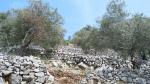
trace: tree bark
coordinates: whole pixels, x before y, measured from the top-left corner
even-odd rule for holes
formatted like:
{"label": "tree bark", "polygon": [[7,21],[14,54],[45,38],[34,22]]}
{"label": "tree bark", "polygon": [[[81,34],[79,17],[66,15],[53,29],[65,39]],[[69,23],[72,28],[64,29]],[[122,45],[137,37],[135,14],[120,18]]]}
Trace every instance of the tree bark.
{"label": "tree bark", "polygon": [[35,32],[35,28],[30,28],[26,33],[26,34],[22,42],[20,49],[20,55],[23,56],[24,56],[25,52],[25,48],[26,50],[29,45],[30,45],[34,38]]}

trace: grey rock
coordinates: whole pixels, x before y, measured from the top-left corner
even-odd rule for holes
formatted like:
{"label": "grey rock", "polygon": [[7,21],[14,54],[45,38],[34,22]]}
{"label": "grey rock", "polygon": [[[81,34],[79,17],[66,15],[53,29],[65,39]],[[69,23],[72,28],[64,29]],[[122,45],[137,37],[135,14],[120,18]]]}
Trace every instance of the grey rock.
{"label": "grey rock", "polygon": [[35,76],[39,77],[43,77],[44,75],[44,73],[42,72],[38,72],[40,73],[35,73]]}
{"label": "grey rock", "polygon": [[36,82],[43,83],[45,82],[45,77],[38,77],[36,81]]}
{"label": "grey rock", "polygon": [[43,83],[36,82],[33,84],[41,84]]}
{"label": "grey rock", "polygon": [[82,62],[78,64],[79,68],[83,69],[87,69],[89,67],[87,65]]}
{"label": "grey rock", "polygon": [[32,65],[32,63],[30,62],[23,62],[22,65],[25,66]]}
{"label": "grey rock", "polygon": [[34,63],[32,64],[36,67],[37,67],[41,66],[37,63]]}
{"label": "grey rock", "polygon": [[0,68],[0,70],[6,70],[7,68],[7,66],[3,65],[1,65]]}
{"label": "grey rock", "polygon": [[132,78],[130,77],[127,78],[128,83],[131,83],[132,82]]}
{"label": "grey rock", "polygon": [[80,83],[81,84],[87,84],[88,83],[86,79],[85,78],[81,80]]}
{"label": "grey rock", "polygon": [[33,71],[37,73],[41,70],[38,69],[34,69]]}
{"label": "grey rock", "polygon": [[46,80],[46,84],[53,84],[54,82],[54,76],[50,75],[48,76],[47,76],[45,80]]}
{"label": "grey rock", "polygon": [[150,79],[146,81],[146,84],[150,84]]}
{"label": "grey rock", "polygon": [[34,72],[30,72],[29,74],[33,79],[35,74]]}
{"label": "grey rock", "polygon": [[112,77],[112,74],[110,73],[107,74],[109,75],[107,76]]}
{"label": "grey rock", "polygon": [[131,73],[132,78],[137,78],[138,76],[139,75],[133,74]]}
{"label": "grey rock", "polygon": [[2,77],[2,72],[0,72],[0,77]]}
{"label": "grey rock", "polygon": [[23,75],[25,73],[22,71],[18,73],[21,75]]}
{"label": "grey rock", "polygon": [[57,62],[53,61],[52,64],[53,67],[58,67],[59,65]]}
{"label": "grey rock", "polygon": [[11,63],[7,62],[4,62],[6,66],[11,66]]}
{"label": "grey rock", "polygon": [[2,69],[2,74],[3,76],[7,76],[11,74],[12,72],[13,71],[3,70]]}
{"label": "grey rock", "polygon": [[127,81],[127,77],[121,77],[121,80],[125,82]]}
{"label": "grey rock", "polygon": [[32,71],[29,69],[25,71],[24,72],[23,74],[27,75]]}
{"label": "grey rock", "polygon": [[27,75],[23,75],[22,80],[24,81],[28,81],[29,82],[33,80],[33,78],[31,76]]}
{"label": "grey rock", "polygon": [[21,84],[27,84],[27,82],[26,81],[22,81]]}
{"label": "grey rock", "polygon": [[22,80],[21,76],[20,76],[16,74],[11,74],[9,82],[11,84],[20,84]]}
{"label": "grey rock", "polygon": [[146,80],[142,78],[137,78],[136,84],[146,84]]}

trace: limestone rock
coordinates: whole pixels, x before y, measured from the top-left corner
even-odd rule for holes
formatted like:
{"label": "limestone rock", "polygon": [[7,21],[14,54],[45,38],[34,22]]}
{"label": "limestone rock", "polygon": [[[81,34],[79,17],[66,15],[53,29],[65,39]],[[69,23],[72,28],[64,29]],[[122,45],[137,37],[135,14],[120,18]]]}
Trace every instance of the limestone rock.
{"label": "limestone rock", "polygon": [[11,74],[12,72],[13,71],[3,70],[2,69],[2,74],[3,76],[7,76]]}
{"label": "limestone rock", "polygon": [[35,76],[39,77],[43,77],[44,75],[44,73],[42,72],[38,72],[40,73],[35,73]]}
{"label": "limestone rock", "polygon": [[82,62],[78,64],[79,68],[83,69],[87,69],[89,67],[87,65]]}
{"label": "limestone rock", "polygon": [[53,84],[54,82],[54,76],[50,75],[47,77],[46,77],[45,81],[46,79],[46,84]]}
{"label": "limestone rock", "polygon": [[44,83],[45,81],[45,77],[39,77],[35,80],[40,83]]}
{"label": "limestone rock", "polygon": [[9,81],[10,84],[20,84],[22,80],[21,76],[20,76],[16,74],[11,74]]}
{"label": "limestone rock", "polygon": [[28,81],[28,82],[33,80],[33,78],[31,76],[27,75],[23,75],[22,80],[24,81]]}

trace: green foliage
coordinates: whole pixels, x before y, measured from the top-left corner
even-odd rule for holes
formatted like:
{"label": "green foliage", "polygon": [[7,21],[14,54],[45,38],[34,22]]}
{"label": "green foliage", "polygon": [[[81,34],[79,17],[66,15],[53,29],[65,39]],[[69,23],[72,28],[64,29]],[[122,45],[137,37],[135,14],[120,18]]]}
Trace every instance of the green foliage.
{"label": "green foliage", "polygon": [[101,24],[101,29],[105,30],[109,28],[111,28],[111,26],[118,22],[119,22],[125,19],[128,15],[129,14],[125,12],[127,11],[124,11],[125,2],[122,0],[111,0],[107,7],[107,11],[103,17],[104,18],[100,21],[97,22],[101,22],[98,24]]}
{"label": "green foliage", "polygon": [[80,46],[85,49],[88,47],[88,38],[90,34],[94,29],[93,27],[88,25],[89,26],[87,26],[83,28],[78,32],[74,33],[76,34],[74,35],[72,40],[74,44],[77,44],[77,46]]}
{"label": "green foliage", "polygon": [[1,19],[0,26],[0,42],[2,47],[6,47],[11,46],[14,44],[15,44],[15,40],[13,39],[14,37],[14,32],[16,25],[15,19],[9,12],[9,11],[6,13],[1,13],[0,16],[1,14],[0,21]]}
{"label": "green foliage", "polygon": [[65,30],[62,28],[63,20],[62,18],[57,11],[57,9],[54,9],[50,7],[46,4],[41,1],[42,0],[37,1],[31,0],[26,8],[17,10],[13,10],[9,11],[6,13],[1,13],[0,16],[0,40],[1,46],[6,47],[18,45],[20,45],[23,43],[21,42],[26,43],[30,41],[33,45],[39,45],[45,48],[55,47],[57,44],[61,44],[63,42],[63,38]]}
{"label": "green foliage", "polygon": [[104,49],[112,49],[116,51],[121,54],[122,57],[126,58],[130,56],[132,60],[136,56],[141,56],[142,58],[146,58],[146,56],[149,56],[150,48],[150,18],[148,17],[143,16],[143,14],[136,14],[129,18],[128,16],[129,14],[124,11],[124,7],[125,5],[124,1],[120,0],[111,0],[107,7],[107,11],[104,15],[101,21],[100,19],[97,23],[101,26],[98,28],[91,29],[89,32],[86,28],[81,29],[79,32],[75,33],[74,39],[74,43],[75,43],[82,47],[84,50],[91,49],[99,50]]}
{"label": "green foliage", "polygon": [[[125,1],[119,0],[114,0],[110,1],[110,2],[107,7],[107,10],[101,21],[98,21],[98,24],[100,24],[100,27],[98,31],[97,30],[97,34],[95,34],[97,36],[92,36],[97,38],[93,38],[89,37],[89,39],[93,39],[91,40],[95,41],[95,44],[91,44],[91,47],[92,45],[94,49],[98,50],[108,48],[114,49],[118,49],[118,46],[122,45],[121,44],[122,39],[120,30],[118,30],[116,26],[119,26],[120,23],[125,21],[125,20],[128,15],[124,10],[125,3],[123,2]],[[94,32],[93,33],[90,35],[94,35]],[[94,40],[95,39],[97,40]]]}

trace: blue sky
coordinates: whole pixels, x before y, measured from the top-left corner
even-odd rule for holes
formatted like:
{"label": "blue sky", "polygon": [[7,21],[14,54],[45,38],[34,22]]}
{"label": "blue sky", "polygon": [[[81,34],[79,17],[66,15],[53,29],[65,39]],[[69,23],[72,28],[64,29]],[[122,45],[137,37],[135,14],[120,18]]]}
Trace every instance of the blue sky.
{"label": "blue sky", "polygon": [[[97,25],[96,23],[96,19],[99,18],[101,18],[104,13],[105,13],[107,4],[111,0],[44,0],[44,2],[49,3],[53,8],[57,8],[59,13],[61,14],[64,20],[64,24],[63,26],[66,30],[65,38],[66,38],[67,40],[68,36],[72,36],[75,32],[79,30],[83,27],[87,25]],[[149,16],[150,16],[150,0],[125,0],[126,4],[126,10],[130,13],[144,13],[144,15]],[[12,8],[22,8],[26,6],[27,4],[26,0],[0,0],[0,12],[6,11]]]}

